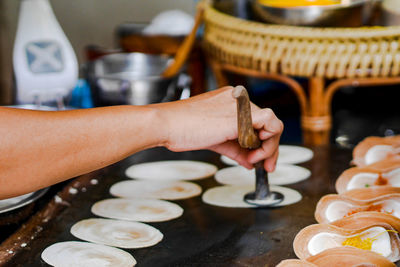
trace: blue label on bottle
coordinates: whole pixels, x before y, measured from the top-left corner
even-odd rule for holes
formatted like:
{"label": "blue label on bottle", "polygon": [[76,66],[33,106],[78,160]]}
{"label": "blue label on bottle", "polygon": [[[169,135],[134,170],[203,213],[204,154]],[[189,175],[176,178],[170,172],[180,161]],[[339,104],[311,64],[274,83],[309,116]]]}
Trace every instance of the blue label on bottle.
{"label": "blue label on bottle", "polygon": [[61,72],[64,68],[64,63],[60,46],[56,42],[48,41],[44,41],[40,42],[32,42],[27,44],[26,49],[27,61],[30,71],[34,73],[48,73]]}

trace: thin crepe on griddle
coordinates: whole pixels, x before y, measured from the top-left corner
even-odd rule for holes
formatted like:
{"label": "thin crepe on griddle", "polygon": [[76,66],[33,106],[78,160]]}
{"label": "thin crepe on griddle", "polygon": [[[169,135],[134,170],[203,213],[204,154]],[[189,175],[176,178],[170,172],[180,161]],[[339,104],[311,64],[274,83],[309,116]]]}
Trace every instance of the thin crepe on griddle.
{"label": "thin crepe on griddle", "polygon": [[395,231],[400,233],[400,219],[389,214],[372,211],[366,211],[364,212],[359,212],[331,223],[332,225],[343,228],[350,229],[358,229],[367,226],[371,225],[375,225],[383,223],[389,224]]}
{"label": "thin crepe on griddle", "polygon": [[197,180],[202,179],[213,176],[219,168],[209,163],[196,161],[182,160],[171,160],[169,161],[165,161],[149,162],[138,164],[133,165],[126,170],[125,173],[128,177],[136,179],[150,180],[159,181],[182,180]]}
{"label": "thin crepe on griddle", "polygon": [[[375,136],[367,137],[356,146],[353,151],[353,163],[357,166],[361,167],[383,160],[396,154],[394,150],[400,146],[400,135],[396,136],[386,137],[377,137]],[[380,153],[380,155],[377,154],[375,155],[376,159],[375,160],[371,159],[370,160],[366,159],[366,156],[369,152],[371,157],[375,156],[370,154],[372,153]],[[381,150],[381,152],[373,152],[371,149]],[[381,145],[383,147],[377,147]],[[394,152],[390,152],[391,149]]]}
{"label": "thin crepe on griddle", "polygon": [[[249,204],[243,200],[246,194],[255,190],[255,185],[226,185],[224,186],[220,186],[208,189],[202,196],[203,202],[211,205],[223,207],[234,208],[257,208],[257,206]],[[284,195],[284,200],[281,202],[275,205],[275,207],[290,205],[301,201],[302,197],[300,193],[293,189],[279,186],[271,185],[271,191],[275,191],[280,193]]]}
{"label": "thin crepe on griddle", "polygon": [[288,259],[280,262],[276,267],[318,267],[318,266],[305,260],[293,259]]}
{"label": "thin crepe on griddle", "polygon": [[[347,191],[363,188],[386,186],[391,186],[400,185],[400,159],[390,159],[378,162],[365,167],[354,167],[347,170],[342,173],[337,180],[335,186],[338,193],[341,194]],[[361,183],[357,184],[354,179],[358,178],[360,180],[364,179],[366,182]]]}
{"label": "thin crepe on griddle", "polygon": [[[306,168],[294,165],[282,164],[277,164],[275,171],[269,173],[269,183],[272,185],[284,185],[297,183],[309,178],[312,173]],[[249,170],[241,166],[233,166],[235,167],[230,167],[219,170],[215,175],[215,180],[220,183],[226,185],[255,185],[255,169]]]}
{"label": "thin crepe on griddle", "polygon": [[[369,217],[372,221],[368,221],[368,215],[363,221],[351,220],[342,223],[350,227],[355,227],[350,229],[329,224],[316,224],[303,228],[296,236],[293,245],[295,253],[300,259],[306,259],[331,248],[347,246],[351,245],[360,248],[364,248],[381,254],[391,261],[394,262],[400,259],[400,242],[397,225],[393,227],[388,221],[380,222],[374,222],[372,217],[377,214],[370,214]],[[379,242],[380,245],[373,247],[375,242]],[[321,247],[323,245],[326,247]]]}
{"label": "thin crepe on griddle", "polygon": [[382,256],[374,252],[359,249],[351,247],[340,247],[328,249],[314,256],[309,257],[305,260],[297,260],[293,259],[289,260],[285,260],[276,266],[279,267],[324,267],[329,266],[333,267],[337,266],[346,267],[374,266],[381,267],[395,267],[396,265]]}
{"label": "thin crepe on griddle", "polygon": [[332,223],[332,222],[349,216],[356,213],[367,211],[375,211],[390,214],[400,219],[400,193],[395,194],[389,194],[368,199],[362,200],[353,199],[347,196],[335,194],[326,195],[320,199],[317,205],[315,213],[315,217],[318,223]]}
{"label": "thin crepe on griddle", "polygon": [[179,217],[183,214],[183,210],[181,207],[174,203],[162,200],[154,199],[129,199],[115,198],[113,199],[107,199],[97,202],[92,206],[91,210],[93,214],[103,217],[122,220],[146,222],[158,222],[171,220]]}
{"label": "thin crepe on griddle", "polygon": [[122,181],[115,184],[110,188],[110,194],[117,197],[126,198],[146,198],[157,199],[172,200],[185,199],[200,195],[202,191],[201,187],[195,183],[179,181],[156,181],[134,180],[128,181]]}
{"label": "thin crepe on griddle", "polygon": [[140,248],[152,246],[156,244],[162,240],[163,234],[157,229],[149,225],[143,223],[110,219],[93,218],[80,221],[74,224],[71,229],[71,234],[80,239],[99,244],[123,248]]}
{"label": "thin crepe on griddle", "polygon": [[341,195],[349,197],[353,199],[362,200],[366,200],[375,198],[386,195],[395,195],[400,193],[400,187],[382,186],[378,186],[380,187],[374,187],[358,189],[347,191],[341,194]]}
{"label": "thin crepe on griddle", "polygon": [[53,244],[48,247],[42,252],[41,257],[46,263],[52,266],[73,267],[102,266],[125,267],[130,267],[136,265],[136,261],[131,254],[123,250],[103,245],[85,242],[71,241],[61,242]]}

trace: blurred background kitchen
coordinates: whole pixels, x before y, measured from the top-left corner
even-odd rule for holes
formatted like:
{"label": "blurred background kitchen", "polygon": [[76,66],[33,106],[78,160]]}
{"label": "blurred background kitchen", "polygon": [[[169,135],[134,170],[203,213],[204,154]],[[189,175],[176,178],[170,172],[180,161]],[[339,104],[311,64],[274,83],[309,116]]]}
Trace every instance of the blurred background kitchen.
{"label": "blurred background kitchen", "polygon": [[[0,0],[0,105],[30,104],[48,106],[59,108],[83,108],[113,104],[143,104],[180,99],[222,86],[221,79],[215,79],[211,68],[210,53],[205,53],[201,37],[202,27],[197,34],[198,39],[184,48],[183,41],[193,27],[197,1],[187,0],[149,0],[145,1],[133,0],[86,0],[80,1],[16,0]],[[259,78],[233,71],[225,76],[227,84],[244,84],[248,87],[252,100],[262,107],[271,107],[285,123],[285,131],[281,141],[288,143],[298,143],[319,144],[334,143],[345,146],[352,146],[366,136],[373,135],[391,135],[400,133],[400,112],[398,108],[399,86],[394,82],[359,88],[345,85],[332,98],[332,127],[327,127],[330,134],[321,139],[304,136],[304,119],[301,115],[298,98],[285,84],[272,79]],[[29,2],[36,4],[50,3],[56,18],[55,24],[60,24],[78,62],[74,64],[73,55],[67,57],[64,68],[60,67],[60,72],[70,72],[60,78],[52,77],[57,81],[64,81],[68,88],[57,90],[45,89],[46,86],[52,87],[52,81],[44,79],[43,93],[57,92],[47,98],[34,93],[25,98],[26,91],[33,92],[30,88],[35,84],[24,76],[19,76],[18,60],[25,57],[23,50],[29,41],[27,36],[43,31],[34,23],[23,29],[17,28],[19,19],[24,15],[20,5]],[[346,1],[357,6],[360,2],[376,7],[369,10],[368,20],[364,18],[354,24],[357,17],[357,10],[351,9],[353,20],[344,20],[333,17],[334,24],[330,21],[309,22],[283,21],[265,17],[265,7],[258,10],[251,3],[263,4],[263,1],[225,0],[217,0],[212,2],[216,9],[231,16],[262,22],[325,27],[348,27],[370,25],[397,26],[400,22],[399,2],[395,0],[384,0]],[[184,56],[185,66],[174,69],[169,77],[160,77],[164,69],[173,62],[172,58],[181,50],[187,50]],[[174,10],[179,13],[170,13],[161,18],[163,27],[156,29],[155,35],[147,35],[142,32],[158,14],[168,10]],[[307,97],[311,97],[312,93],[310,87],[313,82],[308,76],[295,74],[289,76],[302,86]],[[108,53],[139,52],[149,53],[157,56],[106,56]],[[136,81],[135,75],[152,76],[151,81]],[[48,47],[49,43],[35,43],[36,51]],[[36,77],[46,72],[47,64],[36,70]],[[327,86],[335,80],[327,76],[323,83]],[[48,25],[39,10],[36,16],[41,17],[38,21]],[[17,90],[22,81],[26,82],[25,89]],[[71,78],[79,71],[80,81]],[[17,29],[20,37],[20,52],[18,48]],[[31,16],[35,15],[30,6],[27,13]],[[49,78],[58,70],[50,70]],[[27,57],[35,58],[34,52]],[[69,65],[77,64],[75,69]],[[309,19],[310,15],[302,14]],[[149,90],[144,95],[143,90]],[[74,86],[69,85],[73,80]]]}
{"label": "blurred background kitchen", "polygon": [[[257,265],[263,266],[271,260],[278,262],[292,253],[292,238],[298,227],[309,224],[314,220],[312,207],[322,195],[333,191],[333,181],[351,160],[351,148],[367,136],[387,136],[400,134],[400,0],[0,0],[0,105],[47,110],[62,110],[120,104],[139,105],[183,99],[226,85],[245,85],[253,102],[262,107],[271,107],[286,126],[280,142],[313,147],[315,158],[304,165],[313,172],[309,181],[295,186],[305,196],[302,204],[306,209],[293,206],[286,210],[211,210],[197,198],[181,204],[195,212],[185,212],[184,219],[166,226],[168,236],[178,226],[177,237],[183,244],[167,237],[160,254],[145,250],[135,251],[135,256],[169,266],[174,262],[227,263]],[[128,165],[149,161],[170,159],[201,160],[225,167],[216,154],[205,152],[173,153],[162,148],[136,154],[119,165],[19,197],[3,200],[0,205],[0,260],[11,261],[10,266],[43,265],[39,255],[46,244],[56,240],[70,238],[68,229],[72,221],[90,216],[90,205],[108,195],[109,186],[117,179],[125,179],[123,172]],[[206,237],[198,242],[181,238],[182,233],[191,238]],[[266,217],[271,225],[259,235]],[[209,188],[215,181],[207,180],[201,185]],[[168,254],[167,247],[176,252],[175,245],[181,253]],[[20,227],[25,221],[29,227]]]}
{"label": "blurred background kitchen", "polygon": [[[118,40],[116,34],[118,26],[126,22],[143,23],[149,23],[156,15],[165,10],[178,9],[192,15],[195,13],[195,2],[186,0],[169,0],[165,1],[155,0],[144,1],[134,0],[118,0],[114,1],[100,0],[85,0],[83,1],[49,1],[60,25],[71,43],[77,57],[80,65],[86,62],[85,53],[85,47],[88,45],[98,45],[107,48],[114,48],[118,46]],[[19,15],[19,8],[21,1],[7,0],[0,1],[0,63],[0,103],[9,105],[13,103],[13,94],[12,89],[14,88],[12,63],[14,42],[16,34]]]}

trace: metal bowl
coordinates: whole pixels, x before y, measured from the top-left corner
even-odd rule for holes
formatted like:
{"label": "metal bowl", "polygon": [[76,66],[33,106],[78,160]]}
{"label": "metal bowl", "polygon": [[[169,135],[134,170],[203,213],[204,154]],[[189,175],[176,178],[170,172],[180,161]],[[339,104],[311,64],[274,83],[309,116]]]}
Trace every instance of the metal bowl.
{"label": "metal bowl", "polygon": [[39,104],[35,105],[36,104],[20,104],[18,105],[6,106],[6,107],[22,109],[34,110],[47,111],[56,111],[59,110],[55,107],[48,106]]}
{"label": "metal bowl", "polygon": [[166,78],[160,77],[163,70],[172,62],[172,58],[165,56],[140,53],[118,53],[104,56],[90,63],[87,67],[87,76],[92,89],[96,106],[123,104],[140,105],[144,105],[153,103],[170,101],[179,98],[177,95],[177,76]]}
{"label": "metal bowl", "polygon": [[350,0],[344,1],[340,4],[321,6],[310,6],[285,8],[270,6],[262,4],[257,0],[251,0],[254,12],[258,17],[266,22],[270,23],[286,25],[305,26],[337,27],[358,27],[364,25],[368,22],[373,4],[377,0]]}
{"label": "metal bowl", "polygon": [[244,19],[252,19],[252,11],[248,0],[213,0],[212,3],[214,8],[223,13],[236,17]]}
{"label": "metal bowl", "polygon": [[[46,111],[53,111],[72,110],[76,108],[69,106],[64,106],[64,104],[63,103],[50,103],[54,105],[49,105],[47,102],[46,105],[45,105],[41,103],[36,103],[38,104],[18,104],[14,105],[6,106],[5,107],[21,109],[33,110]],[[58,105],[56,106],[55,106],[56,104]]]}
{"label": "metal bowl", "polygon": [[12,210],[18,209],[31,203],[43,196],[48,190],[50,188],[46,188],[30,193],[26,194],[16,197],[0,200],[0,214],[8,212]]}

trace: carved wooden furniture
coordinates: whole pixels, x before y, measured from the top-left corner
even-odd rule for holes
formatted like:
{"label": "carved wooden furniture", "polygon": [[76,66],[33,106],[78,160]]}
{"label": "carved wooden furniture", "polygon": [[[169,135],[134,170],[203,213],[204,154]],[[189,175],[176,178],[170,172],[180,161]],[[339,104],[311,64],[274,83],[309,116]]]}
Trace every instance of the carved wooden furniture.
{"label": "carved wooden furniture", "polygon": [[[213,8],[211,3],[207,2],[205,6],[205,26],[204,41],[209,61],[213,69],[219,86],[229,85],[225,72],[233,73],[278,81],[287,84],[296,95],[300,105],[301,121],[304,143],[312,145],[319,145],[328,144],[332,125],[331,107],[332,97],[338,89],[348,86],[371,86],[396,84],[400,83],[400,27],[327,28],[318,28],[272,25],[240,19],[220,12]],[[304,77],[308,79],[308,89],[303,86],[292,77]]]}

